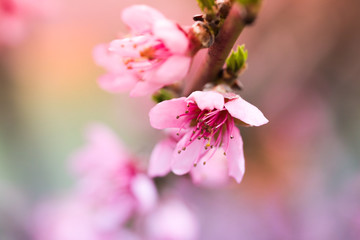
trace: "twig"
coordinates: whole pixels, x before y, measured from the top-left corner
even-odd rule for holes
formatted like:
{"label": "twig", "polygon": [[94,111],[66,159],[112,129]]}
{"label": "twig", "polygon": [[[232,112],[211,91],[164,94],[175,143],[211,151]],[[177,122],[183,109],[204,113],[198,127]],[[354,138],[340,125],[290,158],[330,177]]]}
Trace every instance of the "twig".
{"label": "twig", "polygon": [[195,77],[191,83],[185,86],[184,93],[185,96],[189,95],[192,91],[201,90],[204,85],[209,82],[215,79],[221,70],[224,64],[226,59],[230,52],[238,37],[246,25],[244,21],[246,13],[240,4],[235,2],[232,7],[220,31],[216,37],[214,44],[210,47],[206,56],[202,63],[200,64],[201,68],[197,73]]}

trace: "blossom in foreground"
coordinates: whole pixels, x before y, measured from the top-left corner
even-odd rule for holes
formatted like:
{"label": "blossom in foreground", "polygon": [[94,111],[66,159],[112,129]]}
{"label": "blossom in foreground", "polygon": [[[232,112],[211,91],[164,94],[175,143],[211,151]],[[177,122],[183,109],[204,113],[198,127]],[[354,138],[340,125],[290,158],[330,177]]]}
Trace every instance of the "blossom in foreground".
{"label": "blossom in foreground", "polygon": [[157,193],[153,182],[142,172],[134,162],[135,158],[127,152],[121,143],[109,129],[101,125],[93,125],[87,133],[88,143],[72,157],[72,166],[76,173],[78,183],[71,193],[57,201],[46,203],[36,212],[36,219],[35,234],[37,240],[76,240],[80,239],[89,240],[95,240],[130,239],[131,233],[124,230],[126,222],[131,218],[138,215],[143,215],[152,210],[157,201]]}
{"label": "blossom in foreground", "polygon": [[[176,174],[180,175],[188,173],[193,167],[205,167],[197,165],[206,165],[207,162],[220,160],[213,156],[221,149],[226,157],[228,168],[228,174],[234,178],[238,183],[242,179],[245,169],[244,164],[243,143],[238,129],[235,124],[250,126],[259,126],[267,123],[268,121],[258,108],[247,102],[239,96],[234,94],[224,94],[214,91],[196,91],[186,98],[185,97],[164,101],[156,105],[149,113],[151,125],[155,128],[159,129],[174,128],[178,129],[178,140],[170,160],[170,168]],[[165,161],[163,158],[158,161]],[[164,168],[159,164],[159,168]]]}
{"label": "blossom in foreground", "polygon": [[134,5],[124,10],[122,14],[122,19],[131,31],[131,36],[126,38],[114,40],[108,44],[102,44],[97,46],[94,50],[94,57],[97,64],[104,67],[108,72],[97,80],[103,89],[112,92],[118,92],[131,90],[130,95],[135,96],[150,94],[166,85],[168,85],[183,79],[187,73],[190,66],[191,59],[189,47],[189,41],[185,32],[179,25],[166,18],[158,11],[150,7],[143,5]]}

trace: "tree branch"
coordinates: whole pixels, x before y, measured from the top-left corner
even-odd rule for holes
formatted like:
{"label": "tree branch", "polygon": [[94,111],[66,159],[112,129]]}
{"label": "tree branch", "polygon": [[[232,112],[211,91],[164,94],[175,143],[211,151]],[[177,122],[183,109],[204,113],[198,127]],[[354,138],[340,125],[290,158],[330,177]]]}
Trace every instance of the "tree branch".
{"label": "tree branch", "polygon": [[244,21],[246,13],[242,7],[239,3],[235,2],[232,7],[220,31],[216,37],[213,45],[208,49],[208,53],[203,61],[200,65],[201,67],[190,84],[186,85],[184,91],[184,95],[187,96],[192,92],[197,90],[201,90],[204,85],[209,82],[216,79],[224,64],[228,56],[238,37],[244,28],[245,24]]}

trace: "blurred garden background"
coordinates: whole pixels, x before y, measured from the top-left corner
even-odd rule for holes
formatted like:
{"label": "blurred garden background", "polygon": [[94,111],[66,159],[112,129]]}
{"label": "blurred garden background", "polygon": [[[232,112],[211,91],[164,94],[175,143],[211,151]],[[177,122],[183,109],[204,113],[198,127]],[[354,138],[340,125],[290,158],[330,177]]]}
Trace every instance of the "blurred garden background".
{"label": "blurred garden background", "polygon": [[[168,186],[180,194],[197,216],[200,224],[200,239],[243,239],[247,240],[294,239],[305,240],[360,239],[360,74],[360,1],[312,0],[264,0],[263,7],[255,24],[245,29],[237,42],[245,45],[249,52],[248,69],[241,77],[244,88],[242,96],[261,109],[270,122],[259,128],[241,128],[246,160],[246,172],[242,183],[215,188],[195,186],[185,176]],[[162,137],[162,133],[151,128],[148,119],[148,111],[154,104],[150,97],[131,98],[126,94],[110,94],[100,89],[95,80],[105,71],[95,65],[92,56],[92,47],[127,33],[127,27],[121,22],[120,13],[125,7],[141,3],[157,8],[168,17],[184,25],[192,25],[192,16],[201,12],[195,0],[135,0],[61,0],[47,0],[46,5],[47,12],[28,23],[27,34],[19,44],[1,48],[0,54],[0,239],[10,240],[31,239],[31,214],[35,206],[46,197],[66,192],[74,184],[68,165],[69,156],[84,143],[84,129],[89,123],[100,122],[109,125],[131,150],[144,158],[144,164],[157,140]]]}

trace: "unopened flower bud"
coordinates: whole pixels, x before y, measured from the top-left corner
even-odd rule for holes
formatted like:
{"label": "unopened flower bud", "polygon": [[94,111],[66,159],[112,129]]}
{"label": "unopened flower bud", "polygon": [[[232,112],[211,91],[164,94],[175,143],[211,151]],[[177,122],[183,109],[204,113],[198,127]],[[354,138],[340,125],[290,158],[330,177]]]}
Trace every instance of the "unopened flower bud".
{"label": "unopened flower bud", "polygon": [[195,22],[192,27],[192,32],[195,38],[199,41],[202,46],[203,47],[207,48],[211,46],[213,44],[214,40],[214,35],[208,26],[208,25],[202,22],[198,21],[199,22]]}

